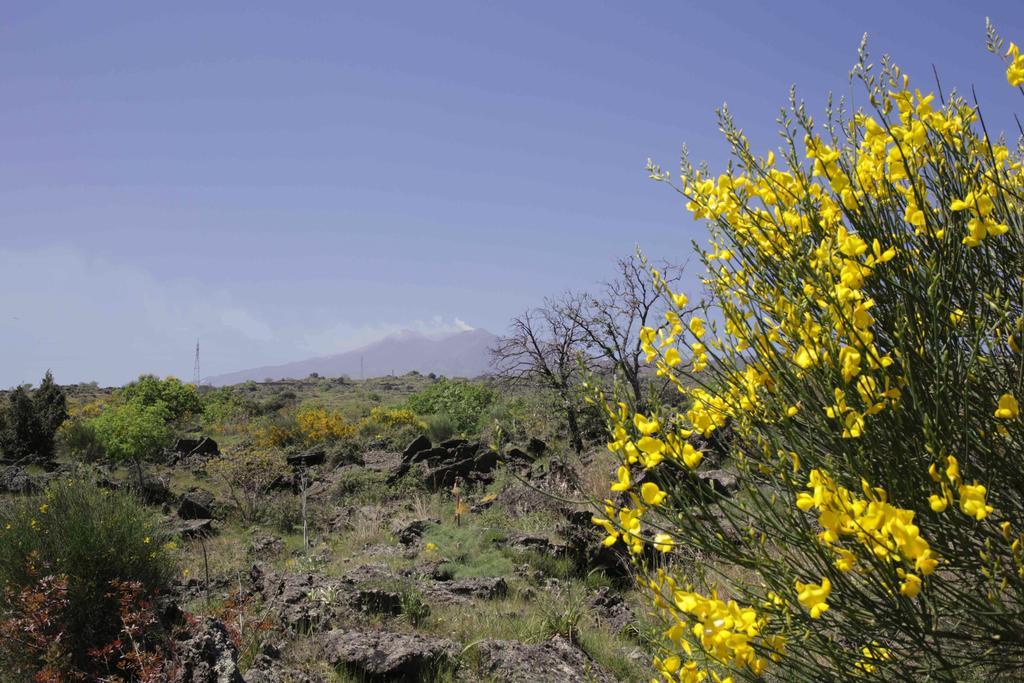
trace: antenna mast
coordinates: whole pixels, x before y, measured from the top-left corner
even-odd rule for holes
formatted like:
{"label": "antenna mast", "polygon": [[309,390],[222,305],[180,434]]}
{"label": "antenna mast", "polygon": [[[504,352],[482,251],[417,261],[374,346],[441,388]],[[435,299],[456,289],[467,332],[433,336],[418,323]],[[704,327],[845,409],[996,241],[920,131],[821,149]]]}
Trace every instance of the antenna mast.
{"label": "antenna mast", "polygon": [[200,349],[198,337],[197,339],[195,350],[194,370],[193,379],[193,384],[198,388],[201,380],[200,367]]}

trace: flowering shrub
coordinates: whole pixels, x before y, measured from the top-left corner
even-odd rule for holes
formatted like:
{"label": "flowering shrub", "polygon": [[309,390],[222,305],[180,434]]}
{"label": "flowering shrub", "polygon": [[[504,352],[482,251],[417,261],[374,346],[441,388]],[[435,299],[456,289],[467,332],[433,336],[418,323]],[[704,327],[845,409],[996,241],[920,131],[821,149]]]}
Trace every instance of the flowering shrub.
{"label": "flowering shrub", "polygon": [[320,408],[309,408],[300,411],[296,414],[295,418],[299,434],[308,442],[318,442],[335,440],[347,437],[354,433],[354,426],[343,417],[339,411]]}
{"label": "flowering shrub", "polygon": [[[654,164],[650,174],[680,191],[690,212],[710,226],[709,247],[700,250],[707,296],[694,316],[685,295],[671,291],[655,271],[652,276],[671,306],[662,326],[642,330],[647,361],[689,399],[683,412],[663,406],[639,414],[623,403],[608,406],[612,449],[622,460],[604,511],[593,520],[606,531],[606,545],[622,544],[639,558],[654,552],[659,561],[641,564],[640,584],[665,622],[664,652],[653,662],[664,680],[957,680],[995,676],[1024,667],[1024,433],[1018,402],[1024,379],[1024,153],[987,134],[980,109],[957,95],[921,93],[888,58],[872,67],[863,48],[852,74],[865,88],[868,107],[851,112],[830,103],[821,128],[795,99],[781,117],[782,152],[756,155],[725,109],[719,122],[735,158],[726,173],[716,177],[684,160],[678,183]],[[740,488],[728,496],[702,486],[695,474],[705,456],[698,445],[727,431],[732,434],[731,463]],[[1006,53],[1008,83],[1024,85],[1024,59],[1012,43]],[[990,28],[988,48],[1003,55],[1002,42]]]}
{"label": "flowering shrub", "polygon": [[[130,494],[100,489],[90,482],[60,480],[51,484],[42,495],[9,500],[0,512],[0,627],[22,633],[26,642],[12,655],[23,656],[40,670],[48,665],[58,672],[77,669],[90,671],[98,656],[91,651],[117,641],[138,615],[151,608],[150,598],[167,583],[173,570],[169,557],[173,546],[156,527],[156,519]],[[109,651],[110,661],[122,662],[122,654]],[[137,662],[144,669],[151,665]],[[126,590],[131,596],[125,603]]]}

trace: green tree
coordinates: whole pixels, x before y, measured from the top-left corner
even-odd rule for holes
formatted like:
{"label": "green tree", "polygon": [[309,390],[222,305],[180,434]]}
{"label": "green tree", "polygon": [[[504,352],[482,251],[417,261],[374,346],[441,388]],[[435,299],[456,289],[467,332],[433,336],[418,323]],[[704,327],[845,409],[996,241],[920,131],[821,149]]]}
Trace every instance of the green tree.
{"label": "green tree", "polygon": [[118,400],[125,403],[137,403],[147,407],[161,403],[165,406],[169,421],[178,421],[189,416],[199,414],[203,411],[203,403],[195,386],[184,383],[173,377],[162,379],[152,374],[143,374],[136,380],[122,388],[118,393]]}
{"label": "green tree", "polygon": [[90,422],[107,456],[114,461],[132,463],[136,471],[141,489],[143,481],[140,462],[156,458],[175,435],[170,422],[171,410],[161,401],[148,405],[138,402],[131,402],[110,406]]}
{"label": "green tree", "polygon": [[65,393],[53,380],[52,375],[48,370],[37,390],[31,391],[25,387],[17,387],[8,395],[7,404],[0,412],[0,450],[7,458],[18,459],[33,456],[49,459],[53,457],[55,449],[55,433],[68,416]]}

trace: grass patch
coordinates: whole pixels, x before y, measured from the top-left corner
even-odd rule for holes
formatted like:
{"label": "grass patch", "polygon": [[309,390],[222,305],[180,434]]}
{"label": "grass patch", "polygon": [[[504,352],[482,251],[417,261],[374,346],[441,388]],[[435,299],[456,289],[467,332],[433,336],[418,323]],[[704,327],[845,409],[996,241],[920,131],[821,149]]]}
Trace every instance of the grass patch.
{"label": "grass patch", "polygon": [[503,577],[513,573],[514,565],[508,554],[495,546],[495,542],[503,540],[507,535],[501,530],[471,526],[436,525],[429,528],[424,535],[424,541],[436,545],[438,555],[444,559],[441,569],[449,573],[453,578],[490,577]]}

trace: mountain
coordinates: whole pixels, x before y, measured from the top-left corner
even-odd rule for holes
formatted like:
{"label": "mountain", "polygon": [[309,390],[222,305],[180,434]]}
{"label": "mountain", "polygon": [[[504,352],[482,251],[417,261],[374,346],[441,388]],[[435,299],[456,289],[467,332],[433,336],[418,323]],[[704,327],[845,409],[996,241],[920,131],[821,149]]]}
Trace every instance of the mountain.
{"label": "mountain", "polygon": [[425,374],[430,372],[451,377],[473,377],[491,372],[489,349],[498,337],[485,330],[475,329],[438,337],[411,331],[403,331],[351,351],[278,365],[255,368],[206,378],[203,382],[215,386],[220,386],[267,379],[304,378],[314,373],[324,377],[346,376],[355,379],[393,374],[400,375],[414,370]]}

